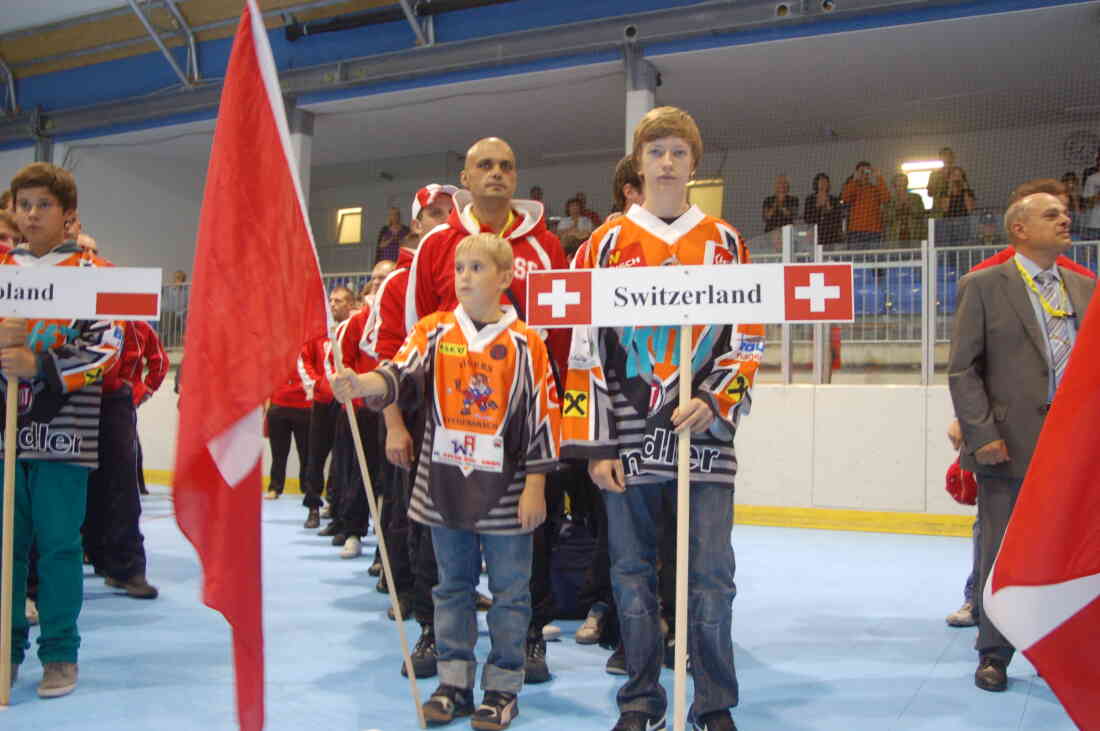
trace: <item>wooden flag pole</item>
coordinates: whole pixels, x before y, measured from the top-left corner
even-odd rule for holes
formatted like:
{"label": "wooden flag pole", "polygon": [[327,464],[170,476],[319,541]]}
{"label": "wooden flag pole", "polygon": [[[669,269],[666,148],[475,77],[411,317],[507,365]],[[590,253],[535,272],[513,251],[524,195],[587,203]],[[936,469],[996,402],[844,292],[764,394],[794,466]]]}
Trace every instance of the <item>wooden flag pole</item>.
{"label": "wooden flag pole", "polygon": [[[353,401],[349,401],[345,405],[363,485],[372,519],[374,523],[384,577],[390,590],[389,595],[398,630],[404,665],[409,683],[410,691],[416,711],[419,727],[423,729],[427,727],[421,704],[402,614],[381,525],[379,508],[375,499]],[[334,336],[332,347],[336,369],[342,368],[342,360],[338,338]]]}
{"label": "wooden flag pole", "polygon": [[[15,470],[17,459],[18,405],[19,379],[8,376],[7,381],[4,438],[3,501],[2,550],[0,554],[0,566],[2,570],[2,583],[0,587],[0,707],[6,709],[10,703],[12,664],[11,660],[12,646],[13,559]],[[18,611],[25,611],[22,606]]]}
{"label": "wooden flag pole", "polygon": [[[687,637],[688,589],[690,540],[690,430],[685,430],[678,435],[677,478],[677,526],[676,555],[674,653],[674,731],[684,731],[686,722]],[[683,411],[692,397],[692,341],[693,327],[689,325],[680,327],[679,376],[678,407]]]}

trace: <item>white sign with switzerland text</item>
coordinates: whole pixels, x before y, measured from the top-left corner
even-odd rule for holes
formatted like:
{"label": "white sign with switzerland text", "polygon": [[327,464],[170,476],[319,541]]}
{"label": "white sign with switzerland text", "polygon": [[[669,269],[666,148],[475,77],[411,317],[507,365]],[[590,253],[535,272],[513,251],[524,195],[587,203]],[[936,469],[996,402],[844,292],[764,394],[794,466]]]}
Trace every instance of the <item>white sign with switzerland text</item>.
{"label": "white sign with switzerland text", "polygon": [[848,322],[854,320],[852,264],[774,264],[715,266],[616,267],[588,270],[555,270],[529,273],[527,285],[527,324],[543,328],[589,325],[599,327],[636,325],[649,326],[725,323]]}

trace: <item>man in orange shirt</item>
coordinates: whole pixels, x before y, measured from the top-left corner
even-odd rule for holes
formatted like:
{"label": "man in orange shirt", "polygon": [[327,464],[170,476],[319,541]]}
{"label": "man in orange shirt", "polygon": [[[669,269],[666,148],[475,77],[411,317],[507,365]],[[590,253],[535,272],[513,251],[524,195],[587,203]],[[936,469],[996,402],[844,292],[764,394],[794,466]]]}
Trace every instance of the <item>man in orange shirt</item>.
{"label": "man in orange shirt", "polygon": [[855,172],[845,184],[842,193],[842,201],[848,209],[848,220],[847,237],[850,248],[873,248],[882,241],[883,235],[882,204],[889,199],[889,192],[883,177],[866,161],[861,161],[857,164]]}

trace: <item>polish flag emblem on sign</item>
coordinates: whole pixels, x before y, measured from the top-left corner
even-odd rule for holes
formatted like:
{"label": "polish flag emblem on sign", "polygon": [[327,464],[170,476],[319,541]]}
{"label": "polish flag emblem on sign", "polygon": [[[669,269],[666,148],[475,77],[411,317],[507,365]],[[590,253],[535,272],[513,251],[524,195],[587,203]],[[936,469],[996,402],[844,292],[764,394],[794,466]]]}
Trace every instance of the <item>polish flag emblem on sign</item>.
{"label": "polish flag emblem on sign", "polygon": [[825,321],[849,321],[853,319],[852,267],[847,264],[790,266],[784,268],[785,316],[786,321],[820,320]]}
{"label": "polish flag emblem on sign", "polygon": [[544,276],[528,278],[528,321],[535,323],[552,323],[558,326],[586,325],[592,322],[591,270],[555,271]]}

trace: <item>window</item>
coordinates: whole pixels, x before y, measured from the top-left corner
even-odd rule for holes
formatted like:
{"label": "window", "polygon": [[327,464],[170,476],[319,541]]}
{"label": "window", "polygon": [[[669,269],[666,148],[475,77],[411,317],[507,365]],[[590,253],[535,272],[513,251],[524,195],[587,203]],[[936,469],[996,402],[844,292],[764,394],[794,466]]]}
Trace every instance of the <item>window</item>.
{"label": "window", "polygon": [[721,219],[724,199],[724,180],[720,178],[693,180],[688,185],[688,202],[699,207],[706,214]]}
{"label": "window", "polygon": [[942,168],[944,164],[942,160],[924,160],[903,163],[900,168],[902,173],[908,175],[908,188],[910,192],[914,192],[921,196],[927,210],[931,210],[933,206],[933,201],[927,190],[930,176],[932,172]]}
{"label": "window", "polygon": [[362,242],[363,215],[362,207],[337,209],[336,238],[338,244],[358,244]]}

